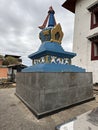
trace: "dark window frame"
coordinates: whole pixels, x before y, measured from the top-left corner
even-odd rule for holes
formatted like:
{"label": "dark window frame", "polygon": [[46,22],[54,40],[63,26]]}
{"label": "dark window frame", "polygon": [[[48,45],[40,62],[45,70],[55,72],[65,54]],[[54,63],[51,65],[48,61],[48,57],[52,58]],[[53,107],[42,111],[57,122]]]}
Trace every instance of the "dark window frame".
{"label": "dark window frame", "polygon": [[94,28],[98,27],[98,9],[96,7],[95,9],[91,11],[91,25],[90,29],[94,29]]}
{"label": "dark window frame", "polygon": [[[91,60],[98,60],[98,41],[92,41],[91,48]],[[97,48],[97,54],[96,56],[95,53],[95,52]],[[97,47],[96,49],[95,46]],[[97,44],[97,46],[95,45]]]}

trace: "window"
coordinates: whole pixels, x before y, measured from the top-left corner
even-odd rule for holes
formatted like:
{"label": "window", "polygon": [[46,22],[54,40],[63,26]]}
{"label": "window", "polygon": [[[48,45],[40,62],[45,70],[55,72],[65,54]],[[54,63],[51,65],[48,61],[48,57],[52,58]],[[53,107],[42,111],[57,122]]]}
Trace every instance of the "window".
{"label": "window", "polygon": [[93,11],[91,14],[91,29],[96,28],[94,27],[98,27],[98,9],[97,11]]}
{"label": "window", "polygon": [[89,38],[87,39],[91,41],[91,60],[98,60],[98,33],[96,33],[92,35],[86,38]]}
{"label": "window", "polygon": [[91,49],[91,60],[98,60],[98,41],[96,42],[92,42]]}
{"label": "window", "polygon": [[91,27],[90,28],[92,29],[96,27],[98,27],[98,1],[95,2],[91,5],[88,7],[87,8],[91,13]]}

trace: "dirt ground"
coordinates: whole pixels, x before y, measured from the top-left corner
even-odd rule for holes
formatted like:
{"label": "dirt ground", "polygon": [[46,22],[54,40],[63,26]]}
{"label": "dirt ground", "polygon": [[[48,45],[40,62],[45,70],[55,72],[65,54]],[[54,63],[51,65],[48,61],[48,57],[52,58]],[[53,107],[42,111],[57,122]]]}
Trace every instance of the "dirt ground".
{"label": "dirt ground", "polygon": [[55,127],[60,124],[65,122],[70,119],[74,117],[84,113],[88,111],[93,109],[94,108],[98,107],[98,95],[95,90],[94,93],[95,98],[96,96],[96,100],[91,101],[65,110],[55,114],[38,120],[29,110],[15,95],[15,88],[7,88],[3,89],[0,89],[0,130],[55,130]]}

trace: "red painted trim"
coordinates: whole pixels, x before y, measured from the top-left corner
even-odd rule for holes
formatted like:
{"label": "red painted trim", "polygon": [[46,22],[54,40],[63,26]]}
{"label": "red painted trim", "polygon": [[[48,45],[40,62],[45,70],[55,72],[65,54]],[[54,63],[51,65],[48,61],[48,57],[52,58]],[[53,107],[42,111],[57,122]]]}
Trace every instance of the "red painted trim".
{"label": "red painted trim", "polygon": [[93,29],[93,13],[91,13],[91,28],[89,29]]}
{"label": "red painted trim", "polygon": [[93,60],[94,56],[94,43],[92,43],[91,46],[91,60]]}
{"label": "red painted trim", "polygon": [[91,60],[98,60],[98,56],[94,56],[94,44],[96,43],[92,42],[91,47]]}

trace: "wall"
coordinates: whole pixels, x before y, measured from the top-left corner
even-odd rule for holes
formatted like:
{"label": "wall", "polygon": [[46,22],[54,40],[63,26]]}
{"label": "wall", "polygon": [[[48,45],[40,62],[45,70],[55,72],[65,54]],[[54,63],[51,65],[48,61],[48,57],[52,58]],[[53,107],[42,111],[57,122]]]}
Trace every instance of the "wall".
{"label": "wall", "polygon": [[8,70],[8,68],[0,67],[0,79],[5,78],[7,78]]}
{"label": "wall", "polygon": [[73,52],[77,53],[77,56],[74,58],[73,59],[72,64],[74,64],[84,68],[88,71],[86,72],[93,72],[93,83],[98,82],[98,75],[97,77],[98,71],[98,63],[97,59],[96,61],[91,61],[91,42],[86,38],[89,36],[97,32],[98,32],[98,27],[94,29],[90,30],[91,13],[87,10],[87,7],[96,1],[97,0],[78,0],[76,5],[75,18],[75,26],[74,31],[73,48]]}

